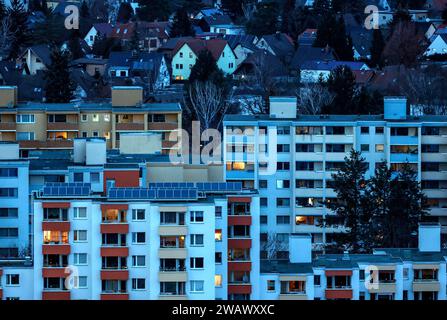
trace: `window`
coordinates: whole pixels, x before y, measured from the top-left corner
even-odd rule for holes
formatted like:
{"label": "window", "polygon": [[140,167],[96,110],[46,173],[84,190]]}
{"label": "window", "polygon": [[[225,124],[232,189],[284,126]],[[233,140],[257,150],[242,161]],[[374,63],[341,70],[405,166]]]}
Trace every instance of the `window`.
{"label": "window", "polygon": [[215,275],[215,287],[222,287],[222,275]]}
{"label": "window", "polygon": [[215,232],[215,241],[219,242],[222,241],[222,230],[220,229],[216,229]]}
{"label": "window", "polygon": [[345,133],[345,127],[333,126],[329,127],[326,127],[326,134],[329,135],[344,135]]}
{"label": "window", "polygon": [[315,145],[313,144],[296,144],[296,152],[314,152],[315,148]]}
{"label": "window", "polygon": [[9,286],[16,286],[20,285],[20,275],[18,274],[7,274],[6,277],[6,285]]}
{"label": "window", "polygon": [[277,189],[286,189],[290,188],[290,180],[278,180],[277,179],[276,184]]}
{"label": "window", "polygon": [[132,266],[135,267],[145,267],[146,265],[145,260],[146,260],[144,255],[133,255],[132,258]]}
{"label": "window", "polygon": [[267,189],[268,187],[268,181],[266,180],[259,180],[259,188],[263,189]]}
{"label": "window", "polygon": [[276,218],[276,223],[279,224],[290,224],[290,216],[286,215],[278,215]]}
{"label": "window", "polygon": [[18,216],[18,208],[0,208],[0,218],[17,218]]}
{"label": "window", "polygon": [[215,252],[215,263],[217,264],[221,264],[222,262],[222,252]]}
{"label": "window", "polygon": [[359,273],[359,279],[361,280],[365,280],[365,270],[360,270]]}
{"label": "window", "polygon": [[88,133],[86,131],[82,131],[81,133],[81,137],[83,138],[87,138],[88,137]]}
{"label": "window", "polygon": [[0,168],[0,177],[18,177],[18,169],[16,168]]}
{"label": "window", "polygon": [[369,144],[361,144],[361,151],[364,152],[369,152]]}
{"label": "window", "polygon": [[375,151],[378,152],[384,152],[384,144],[376,144],[375,147]]}
{"label": "window", "polygon": [[283,153],[290,152],[290,145],[288,144],[278,144],[277,147],[277,152],[279,153]]}
{"label": "window", "polygon": [[421,147],[423,153],[439,153],[439,144],[422,144]]}
{"label": "window", "polygon": [[202,234],[191,234],[190,237],[190,242],[191,246],[203,246],[204,244],[204,235]]}
{"label": "window", "polygon": [[88,264],[87,257],[87,253],[74,253],[74,264],[77,265],[86,265]]}
{"label": "window", "polygon": [[98,137],[99,136],[99,132],[97,131],[93,131],[92,134],[93,137]]}
{"label": "window", "polygon": [[88,114],[82,114],[81,117],[81,121],[84,122],[88,121]]}
{"label": "window", "polygon": [[440,128],[438,127],[422,127],[422,135],[435,135],[435,136],[440,134]]}
{"label": "window", "polygon": [[190,222],[195,223],[200,223],[204,222],[204,212],[202,211],[191,211],[190,214]]}
{"label": "window", "polygon": [[403,277],[404,279],[408,279],[409,277],[409,268],[403,268]]}
{"label": "window", "polygon": [[145,219],[145,209],[133,209],[132,212],[132,220],[135,221],[144,221]]}
{"label": "window", "polygon": [[220,206],[216,206],[215,209],[215,217],[218,218],[222,217],[222,207]]}
{"label": "window", "polygon": [[74,182],[83,182],[84,178],[83,180],[83,173],[81,172],[76,172],[73,174],[73,178]]}
{"label": "window", "polygon": [[361,134],[369,134],[369,127],[361,127]]}
{"label": "window", "polygon": [[229,63],[229,69],[232,69],[234,67],[234,63]]}
{"label": "window", "polygon": [[327,144],[326,147],[326,151],[329,152],[334,153],[341,152],[345,152],[345,145],[343,144]]}
{"label": "window", "polygon": [[0,228],[0,238],[17,238],[18,236],[18,228]]}
{"label": "window", "polygon": [[111,117],[110,114],[104,114],[103,116],[104,122],[110,122]]}
{"label": "window", "polygon": [[190,258],[190,268],[193,269],[203,269],[204,267],[204,258],[202,257],[194,257]]}
{"label": "window", "polygon": [[34,140],[34,132],[17,132],[16,135],[16,140],[19,141],[25,141]]}
{"label": "window", "polygon": [[100,181],[100,174],[97,172],[94,172],[90,173],[90,182],[93,183],[99,183]]}
{"label": "window", "polygon": [[74,207],[73,210],[73,215],[74,219],[86,219],[87,217],[87,208],[85,207]]}
{"label": "window", "polygon": [[277,127],[277,134],[280,135],[289,135],[290,133],[290,127],[286,126],[281,126]]}
{"label": "window", "polygon": [[275,289],[276,285],[275,280],[267,280],[267,291],[275,291]]}
{"label": "window", "polygon": [[93,114],[92,117],[92,121],[95,122],[99,122],[99,114]]}
{"label": "window", "polygon": [[295,165],[296,167],[296,171],[314,171],[314,162],[299,162],[297,161]]}
{"label": "window", "polygon": [[0,197],[5,197],[3,198],[10,197],[14,197],[14,198],[18,196],[18,189],[16,188],[0,188]]}
{"label": "window", "polygon": [[314,285],[316,286],[320,286],[321,284],[321,276],[319,275],[314,275]]}
{"label": "window", "polygon": [[268,198],[262,197],[260,199],[260,206],[264,207],[267,206],[268,206]]}
{"label": "window", "polygon": [[375,133],[378,134],[384,134],[384,127],[376,127],[375,129]]}
{"label": "window", "polygon": [[87,231],[85,230],[75,230],[74,233],[74,242],[86,242],[87,240]]}
{"label": "window", "polygon": [[191,280],[190,283],[190,291],[193,292],[203,292],[204,290],[204,281],[202,280]]}
{"label": "window", "polygon": [[76,279],[78,280],[77,287],[79,289],[86,289],[88,287],[87,282],[87,276],[80,276]]}
{"label": "window", "polygon": [[260,218],[260,223],[263,224],[267,224],[268,222],[268,216],[266,215],[261,215]]}
{"label": "window", "polygon": [[19,123],[35,123],[35,118],[34,114],[18,114],[16,117],[16,122]]}
{"label": "window", "polygon": [[288,162],[277,162],[277,170],[280,170],[285,171],[290,170],[290,163]]}
{"label": "window", "polygon": [[180,58],[183,58],[184,54],[183,56],[183,52],[180,52],[179,55]]}
{"label": "window", "polygon": [[146,286],[146,280],[143,278],[132,278],[132,290],[145,290]]}
{"label": "window", "polygon": [[277,198],[276,201],[276,206],[279,207],[290,207],[290,199],[288,198]]}
{"label": "window", "polygon": [[135,244],[144,244],[145,242],[145,232],[133,232],[132,235],[132,243]]}

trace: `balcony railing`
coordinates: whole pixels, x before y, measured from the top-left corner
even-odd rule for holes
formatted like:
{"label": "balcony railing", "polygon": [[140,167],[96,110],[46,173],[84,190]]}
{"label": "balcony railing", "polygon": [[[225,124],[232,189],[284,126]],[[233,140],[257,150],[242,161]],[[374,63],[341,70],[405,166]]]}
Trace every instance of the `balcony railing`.
{"label": "balcony railing", "polygon": [[163,272],[181,272],[186,271],[186,267],[164,267],[160,266],[160,271]]}

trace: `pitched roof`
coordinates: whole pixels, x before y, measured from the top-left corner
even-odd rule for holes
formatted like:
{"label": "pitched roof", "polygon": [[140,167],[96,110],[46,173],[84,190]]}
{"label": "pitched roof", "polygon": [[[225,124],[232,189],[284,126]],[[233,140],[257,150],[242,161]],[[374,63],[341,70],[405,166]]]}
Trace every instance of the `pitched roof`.
{"label": "pitched roof", "polygon": [[287,34],[283,33],[274,33],[276,34],[266,35],[262,36],[261,40],[263,39],[274,53],[277,56],[288,61],[292,59],[295,49],[293,41]]}
{"label": "pitched roof", "polygon": [[368,83],[373,79],[374,75],[375,74],[373,70],[353,70],[352,72],[354,75],[356,83],[359,84],[364,85]]}
{"label": "pitched roof", "polygon": [[122,40],[126,40],[131,39],[135,31],[135,23],[127,23],[125,24],[119,24],[114,27],[110,35],[110,37],[117,38]]}
{"label": "pitched roof", "polygon": [[305,70],[312,70],[331,71],[340,66],[347,66],[352,70],[361,70],[367,68],[369,69],[366,64],[362,62],[342,61],[305,61],[302,65],[302,69]]}
{"label": "pitched roof", "polygon": [[201,51],[206,49],[210,51],[215,60],[218,60],[222,53],[225,47],[229,43],[225,40],[221,39],[201,40],[203,39],[189,39],[185,40],[180,40],[177,44],[174,50],[173,55],[175,55],[186,43],[197,56]]}
{"label": "pitched roof", "polygon": [[317,34],[317,29],[309,29],[309,28],[304,31],[298,36],[298,43],[301,45],[305,44],[310,45],[312,45],[314,42],[316,38]]}
{"label": "pitched roof", "polygon": [[140,21],[142,22],[138,22],[136,27],[139,34],[139,35],[143,36],[156,37],[160,39],[169,39],[170,22],[168,21],[152,22],[148,22]]}
{"label": "pitched roof", "polygon": [[349,35],[351,36],[353,45],[356,51],[363,57],[370,55],[370,49],[372,45],[373,32],[372,30],[368,30],[362,27],[356,27],[348,30]]}
{"label": "pitched roof", "polygon": [[26,48],[22,54],[22,55],[26,53],[28,51],[26,50],[31,50],[33,53],[39,57],[44,65],[49,66],[51,63],[51,50],[49,46],[44,44],[38,44],[40,45],[36,45]]}
{"label": "pitched roof", "polygon": [[238,45],[240,45],[246,48],[252,49],[252,50],[256,49],[254,43],[256,40],[256,36],[252,35],[224,35],[224,39],[228,42],[229,46],[234,50]]}
{"label": "pitched roof", "polygon": [[292,59],[291,63],[291,67],[297,69],[301,68],[302,65],[307,61],[334,61],[335,59],[332,48],[322,48],[314,47],[310,45],[300,45],[296,51]]}
{"label": "pitched roof", "polygon": [[108,23],[96,23],[91,27],[95,28],[95,29],[99,34],[104,35],[107,37],[112,33],[113,29],[112,25]]}
{"label": "pitched roof", "polygon": [[210,26],[221,25],[229,25],[233,24],[232,20],[231,20],[230,16],[229,16],[225,14],[218,14],[216,15],[206,16],[202,19]]}

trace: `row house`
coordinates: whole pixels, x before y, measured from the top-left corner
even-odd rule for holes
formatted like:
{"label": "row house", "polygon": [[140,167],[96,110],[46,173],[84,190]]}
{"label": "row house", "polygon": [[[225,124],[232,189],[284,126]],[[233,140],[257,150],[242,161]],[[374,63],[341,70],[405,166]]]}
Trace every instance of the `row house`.
{"label": "row house", "polygon": [[316,251],[322,243],[331,242],[331,233],[344,231],[341,227],[320,228],[319,223],[326,215],[334,214],[323,204],[336,198],[336,193],[331,186],[333,173],[337,172],[352,148],[361,152],[368,164],[367,178],[373,175],[377,164],[385,162],[396,172],[407,162],[417,173],[417,177],[429,202],[431,219],[440,222],[445,235],[447,200],[446,194],[447,184],[447,128],[445,116],[428,116],[414,117],[406,115],[406,99],[397,97],[385,98],[384,115],[357,116],[353,115],[297,115],[296,110],[297,103],[296,98],[284,97],[271,97],[270,102],[270,115],[227,115],[224,120],[224,178],[228,181],[241,181],[245,189],[259,189],[261,210],[261,239],[267,239],[269,235],[276,235],[284,244],[282,255],[287,249],[288,233],[311,233]]}
{"label": "row house", "polygon": [[0,87],[0,141],[18,141],[22,152],[22,156],[26,156],[28,150],[43,149],[72,149],[74,138],[106,138],[108,149],[119,149],[120,134],[134,132],[146,132],[159,134],[162,140],[162,148],[161,153],[168,153],[172,149],[179,148],[176,143],[178,139],[178,133],[181,126],[181,106],[177,103],[143,103],[143,89],[139,87],[112,87],[112,98],[110,102],[98,103],[72,103],[62,104],[28,103],[22,104],[17,101],[17,87]]}

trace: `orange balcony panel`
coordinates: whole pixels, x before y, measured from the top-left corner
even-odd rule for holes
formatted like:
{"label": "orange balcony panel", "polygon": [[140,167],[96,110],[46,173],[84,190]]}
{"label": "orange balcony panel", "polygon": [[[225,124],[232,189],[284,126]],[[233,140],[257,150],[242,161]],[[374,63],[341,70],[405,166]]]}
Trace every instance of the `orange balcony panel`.
{"label": "orange balcony panel", "polygon": [[125,223],[119,223],[113,224],[115,223],[111,223],[109,224],[101,224],[100,229],[101,233],[104,234],[113,234],[117,233],[120,234],[127,234],[129,231],[129,224]]}
{"label": "orange balcony panel", "polygon": [[229,284],[228,287],[228,294],[251,294],[252,290],[252,286],[249,284]]}
{"label": "orange balcony panel", "polygon": [[43,208],[57,208],[66,209],[70,208],[70,202],[44,202],[42,205]]}
{"label": "orange balcony panel", "polygon": [[127,270],[101,270],[101,280],[128,280],[129,278],[129,271]]}
{"label": "orange balcony panel", "polygon": [[69,291],[43,291],[42,294],[42,300],[69,300],[71,299]]}
{"label": "orange balcony panel", "polygon": [[352,270],[326,270],[325,273],[326,276],[352,276]]}
{"label": "orange balcony panel", "polygon": [[325,293],[326,299],[352,299],[353,295],[353,291],[350,289],[326,289]]}
{"label": "orange balcony panel", "polygon": [[248,215],[244,216],[228,216],[228,225],[232,226],[237,225],[241,225],[248,226],[252,224],[252,217]]}
{"label": "orange balcony panel", "polygon": [[252,247],[252,240],[250,239],[228,239],[228,248],[231,249],[248,249]]}
{"label": "orange balcony panel", "polygon": [[121,131],[125,131],[140,130],[144,130],[144,123],[117,123],[116,126],[116,130]]}
{"label": "orange balcony panel", "polygon": [[78,131],[79,129],[79,125],[78,123],[66,122],[55,122],[51,123],[47,123],[47,132],[48,130],[67,131]]}
{"label": "orange balcony panel", "polygon": [[168,122],[149,122],[148,124],[148,128],[149,130],[160,131],[170,131],[178,129],[178,123]]}
{"label": "orange balcony panel", "polygon": [[45,278],[64,278],[68,276],[70,274],[66,273],[65,272],[65,268],[43,268],[42,271],[42,277]]}
{"label": "orange balcony panel", "polygon": [[71,250],[71,248],[69,244],[55,245],[47,244],[49,245],[43,245],[42,248],[42,254],[57,254],[66,255],[70,254]]}
{"label": "orange balcony panel", "polygon": [[129,254],[129,249],[126,247],[102,247],[101,250],[101,257],[127,257]]}
{"label": "orange balcony panel", "polygon": [[251,203],[251,197],[229,197],[228,200],[229,203]]}
{"label": "orange balcony panel", "polygon": [[101,294],[101,300],[118,300],[116,301],[125,300],[129,300],[129,295],[125,293],[121,294]]}
{"label": "orange balcony panel", "polygon": [[229,261],[228,264],[228,271],[251,271],[251,262],[234,262]]}
{"label": "orange balcony panel", "polygon": [[70,231],[70,222],[66,221],[62,222],[56,222],[50,221],[52,222],[42,222],[42,231],[59,231],[66,232]]}

